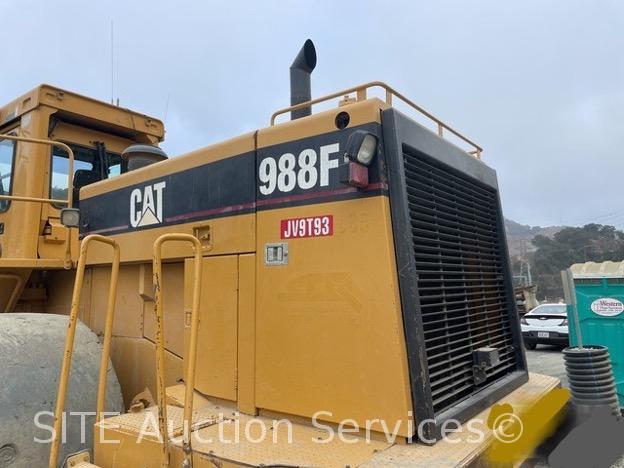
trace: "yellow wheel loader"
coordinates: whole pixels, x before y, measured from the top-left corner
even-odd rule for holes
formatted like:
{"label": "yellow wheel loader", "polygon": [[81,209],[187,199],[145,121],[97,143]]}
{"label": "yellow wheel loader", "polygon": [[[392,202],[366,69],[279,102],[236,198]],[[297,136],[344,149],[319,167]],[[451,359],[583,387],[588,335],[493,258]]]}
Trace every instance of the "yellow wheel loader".
{"label": "yellow wheel loader", "polygon": [[[0,315],[0,326],[12,329],[10,341],[0,332],[1,379],[11,383],[0,399],[0,408],[24,408],[13,420],[0,410],[0,450],[14,466],[184,467],[263,466],[368,466],[467,465],[478,461],[509,462],[521,460],[549,433],[567,397],[557,392],[558,379],[528,373],[516,310],[496,173],[481,160],[482,148],[383,82],[371,82],[312,100],[309,76],[317,63],[314,45],[307,40],[290,68],[291,106],[273,114],[267,127],[170,159],[156,146],[164,137],[163,125],[156,119],[44,85],[0,110],[0,248],[0,306],[9,314]],[[50,436],[42,444],[15,438],[16,427]],[[47,324],[51,317],[64,324],[64,337]],[[338,106],[312,113],[313,106],[338,100]],[[28,384],[39,375],[37,399]],[[33,358],[33,346],[47,358]],[[79,429],[89,434],[78,440]]]}

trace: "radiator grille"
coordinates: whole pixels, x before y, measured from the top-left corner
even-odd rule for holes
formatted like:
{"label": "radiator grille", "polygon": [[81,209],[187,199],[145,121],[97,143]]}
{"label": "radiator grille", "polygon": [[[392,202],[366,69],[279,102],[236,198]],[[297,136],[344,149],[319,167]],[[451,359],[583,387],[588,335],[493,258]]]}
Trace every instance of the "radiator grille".
{"label": "radiator grille", "polygon": [[[503,255],[498,224],[498,198],[495,190],[424,156],[403,152],[409,210],[428,368],[434,411],[437,414],[514,370],[517,366],[509,316],[510,310],[505,287]],[[487,370],[487,379],[478,385],[474,382],[473,367],[473,351],[486,345],[498,348],[501,361],[499,365]]]}

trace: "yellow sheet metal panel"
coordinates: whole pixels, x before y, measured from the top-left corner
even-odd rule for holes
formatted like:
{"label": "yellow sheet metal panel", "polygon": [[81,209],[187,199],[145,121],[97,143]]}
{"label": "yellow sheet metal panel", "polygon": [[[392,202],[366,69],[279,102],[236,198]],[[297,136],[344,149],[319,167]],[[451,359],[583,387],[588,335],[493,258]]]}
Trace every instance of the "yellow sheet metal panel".
{"label": "yellow sheet metal panel", "polygon": [[[185,285],[184,274],[184,265],[182,262],[163,264],[163,277],[162,281],[163,299],[165,349],[180,357],[184,356],[184,326],[185,322],[184,307],[184,289]],[[153,300],[149,300],[143,302],[143,336],[155,343],[156,323],[156,317],[154,311],[154,304]],[[151,266],[149,270],[151,273]]]}
{"label": "yellow sheet metal panel", "polygon": [[[125,406],[127,409],[135,396],[147,388],[156,396],[156,353],[154,343],[144,338],[113,337],[111,351],[111,359],[121,385]],[[165,357],[165,369],[166,385],[174,385],[183,377],[182,359],[167,351]]]}
{"label": "yellow sheet metal panel", "polygon": [[[60,210],[48,204],[42,204],[41,219],[51,225],[51,229],[49,234],[39,235],[38,250],[39,261],[43,262],[47,260],[60,262],[62,268],[64,265],[63,261],[66,249],[65,240],[68,234],[68,230],[60,224]],[[73,260],[77,261],[79,249],[79,236],[78,229],[71,229],[71,252]],[[43,264],[38,268],[50,268]]]}
{"label": "yellow sheet metal panel", "polygon": [[71,124],[61,122],[55,126],[49,135],[49,139],[63,142],[68,144],[71,143],[86,147],[93,147],[93,142],[98,141],[102,142],[106,145],[106,150],[119,154],[129,146],[136,142],[128,138],[123,138],[118,136]]}
{"label": "yellow sheet metal panel", "polygon": [[[95,425],[95,463],[102,468],[162,467],[161,462],[162,445],[158,439],[157,407],[153,406],[137,413],[128,413],[117,416],[111,417]],[[179,436],[182,432],[183,412],[181,407],[167,405],[167,426],[171,431],[171,440],[169,444],[170,457],[169,466],[174,467],[182,466],[183,454]],[[222,421],[225,409],[213,404],[207,404],[193,411],[192,428],[202,427]]]}
{"label": "yellow sheet metal panel", "polygon": [[[263,417],[254,418],[238,414],[230,407],[207,402],[198,406],[193,416],[193,463],[198,467],[231,466],[322,466],[333,467],[356,466],[375,467],[398,466],[470,466],[484,460],[488,449],[496,440],[488,422],[491,416],[489,408],[461,426],[460,430],[433,446],[395,442],[382,438],[365,439],[364,434],[347,433],[337,436],[334,428],[314,427],[296,422]],[[154,435],[157,427],[156,408],[152,407],[140,413],[126,414],[110,418],[96,425],[95,461],[100,467],[158,466],[160,448]],[[499,405],[510,405],[516,415],[528,423],[527,414],[559,390],[560,382],[557,378],[531,373],[529,381],[499,401]],[[182,408],[168,405],[168,416],[173,433],[170,448],[172,455],[171,466],[180,462],[181,452],[180,434],[182,427]],[[541,420],[542,427],[531,426],[532,431],[548,426],[553,419],[552,415]],[[120,443],[103,443],[102,434],[105,440],[119,440]],[[143,429],[144,436],[139,444],[135,442]]]}
{"label": "yellow sheet metal panel", "polygon": [[256,341],[255,337],[256,329],[256,290],[255,286],[256,260],[256,254],[239,255],[239,286],[238,311],[238,407],[241,412],[248,414],[255,415],[257,411],[255,403],[255,349]]}
{"label": "yellow sheet metal panel", "polygon": [[[267,244],[280,242],[280,222],[285,219],[333,215],[333,236],[288,239],[288,264],[267,266],[262,253],[257,259],[256,372],[256,406],[279,412],[311,417],[320,410],[332,413],[319,418],[335,422],[351,417],[363,426],[367,419],[381,418],[391,427],[400,423],[400,434],[408,437],[411,406],[406,353],[399,296],[388,199],[384,196],[258,212],[258,252],[263,253]],[[376,422],[373,430],[382,430]]]}
{"label": "yellow sheet metal panel", "polygon": [[0,107],[0,125],[14,120],[25,113],[33,109],[39,105],[39,99],[40,87],[31,90],[25,94]]}
{"label": "yellow sheet metal panel", "polygon": [[[194,410],[192,444],[194,466],[202,467],[243,466],[312,466],[333,467],[358,466],[379,452],[388,448],[391,444],[384,440],[367,440],[354,434],[345,434],[344,439],[335,435],[331,437],[327,430],[287,421],[277,422],[271,419],[261,417],[255,418],[235,413],[233,408],[209,403]],[[95,463],[102,467],[118,467],[135,466],[148,467],[157,466],[160,454],[156,436],[156,408],[152,407],[138,413],[129,413],[110,418],[96,425]],[[170,466],[177,466],[181,445],[179,435],[182,430],[182,409],[175,406],[167,406],[169,424],[173,435],[169,445],[172,456]],[[105,444],[104,440],[120,442]]]}
{"label": "yellow sheet metal panel", "polygon": [[[153,438],[145,437],[137,444],[137,434],[112,425],[105,420],[95,426],[94,463],[100,468],[130,468],[134,467],[149,468],[162,468],[161,462],[162,444]],[[170,447],[170,455],[169,466],[176,467],[182,466],[182,462],[184,457],[181,446],[171,446]],[[113,444],[109,441],[118,441]]]}
{"label": "yellow sheet metal panel", "polygon": [[64,263],[62,259],[50,259],[28,258],[0,258],[0,269],[8,268],[41,269],[51,270],[62,269],[64,268]]}
{"label": "yellow sheet metal panel", "polygon": [[65,112],[73,114],[75,119],[95,121],[119,128],[126,132],[140,133],[152,138],[154,142],[161,141],[164,137],[164,126],[162,122],[155,118],[82,95],[45,84],[37,87],[39,104],[46,105]]}
{"label": "yellow sheet metal panel", "polygon": [[[158,406],[151,406],[137,412],[130,412],[106,418],[103,422],[101,426],[115,426],[122,431],[135,434],[138,436],[142,434],[145,438],[155,440],[158,429]],[[232,409],[223,407],[219,405],[208,402],[194,409],[192,416],[192,428],[212,423],[213,424],[230,418]],[[183,432],[183,426],[184,416],[182,407],[175,405],[167,405],[167,411],[168,429],[171,437],[175,437],[179,435]]]}
{"label": "yellow sheet metal panel", "polygon": [[[235,401],[237,397],[238,319],[237,315],[238,297],[238,256],[209,257],[203,259],[203,264],[200,309],[199,340],[197,352],[197,365],[195,381],[195,388],[203,394],[228,400]],[[184,320],[188,326],[185,330],[185,336],[190,329],[190,316],[192,293],[193,260],[188,258],[185,262],[184,277],[184,311],[188,311],[188,320]],[[166,312],[171,312],[170,308],[165,307]],[[183,351],[186,352],[186,344]]]}
{"label": "yellow sheet metal panel", "polygon": [[292,140],[301,139],[312,136],[336,131],[335,117],[342,112],[348,112],[350,117],[349,122],[349,127],[352,127],[371,122],[375,122],[380,123],[381,119],[380,111],[388,106],[382,101],[376,98],[372,98],[367,100],[317,113],[303,119],[292,120],[273,126],[263,129],[258,132],[258,149]]}
{"label": "yellow sheet metal panel", "polygon": [[[4,231],[0,238],[0,245],[3,259],[36,259],[39,236],[43,228],[43,221],[41,217],[42,207],[40,203],[35,203],[12,200],[7,211],[0,213],[0,222],[4,223]],[[47,196],[47,182],[43,176],[47,169],[49,148],[45,145],[33,143],[17,142],[14,151],[14,158],[12,178],[12,195],[40,198]],[[22,120],[22,124],[7,133],[15,132],[17,136],[21,137],[38,138],[47,136],[48,126],[48,111],[42,107],[29,112],[27,121]]]}
{"label": "yellow sheet metal panel", "polygon": [[[185,383],[180,383],[166,388],[166,399],[168,405],[176,406],[182,408],[184,407],[185,393]],[[210,400],[196,391],[193,394],[193,405],[194,411],[206,405],[211,404]]]}
{"label": "yellow sheet metal panel", "polygon": [[[253,252],[255,248],[255,213],[234,216],[161,227],[147,230],[133,231],[114,235],[121,248],[122,262],[141,262],[151,261],[153,242],[161,235],[167,233],[186,233],[195,235],[195,229],[210,224],[211,230],[212,246],[204,251],[204,255],[219,255],[248,252]],[[181,243],[171,243],[163,246],[163,259],[179,259],[192,256],[191,246]],[[106,256],[106,250],[95,244],[89,253],[88,264],[103,264],[109,261]]]}
{"label": "yellow sheet metal panel", "polygon": [[[342,440],[337,434],[329,441],[329,432],[323,429],[290,422],[279,422],[263,417],[253,418],[243,415],[233,417],[234,421],[215,424],[198,430],[193,442],[194,461],[211,461],[216,466],[221,466],[222,460],[239,466],[333,467],[359,466],[375,454],[388,448],[391,444],[385,441],[370,440],[345,433]],[[211,466],[200,463],[196,466]]]}
{"label": "yellow sheet metal panel", "polygon": [[[101,128],[120,134],[144,143],[156,143],[164,139],[164,126],[160,120],[128,109],[116,106],[49,85],[41,85],[36,88],[8,103],[0,108],[0,126],[5,123],[14,121],[37,109],[47,108],[53,113],[61,114],[71,118],[73,122]],[[47,131],[41,135],[42,139],[48,136]]]}
{"label": "yellow sheet metal panel", "polygon": [[[138,293],[139,271],[139,265],[124,265],[120,268],[117,292],[116,313],[113,325],[113,335],[139,338],[143,336],[143,301]],[[92,280],[89,327],[97,333],[103,333],[108,287],[110,279],[110,267],[97,267],[92,269]]]}
{"label": "yellow sheet metal panel", "polygon": [[[432,446],[420,444],[398,444],[382,452],[378,452],[366,463],[362,466],[367,468],[393,466],[405,466],[425,468],[435,466],[481,466],[479,460],[487,466],[492,466],[481,458],[486,452],[487,448],[497,441],[487,424],[492,407],[489,407],[462,425],[461,429]],[[529,381],[497,402],[499,405],[508,404],[513,410],[513,414],[522,416],[524,410],[535,405],[559,389],[560,383],[558,378],[532,373],[529,376]],[[520,465],[523,460],[515,460],[515,464]],[[550,420],[543,420],[544,425],[549,424]],[[531,429],[536,431],[540,429],[535,427]]]}
{"label": "yellow sheet metal panel", "polygon": [[[75,276],[76,270],[58,270],[56,271],[48,271],[47,276],[47,287],[48,295],[44,312],[63,315],[68,315],[70,311],[71,299],[74,286]],[[83,284],[83,289],[81,295],[81,302],[79,312],[79,319],[91,328],[91,296],[92,274],[91,269],[86,269]]]}
{"label": "yellow sheet metal panel", "polygon": [[255,146],[254,133],[247,133],[229,140],[208,146],[167,160],[154,165],[147,166],[125,174],[123,178],[117,178],[109,179],[95,183],[81,189],[81,200],[125,187],[167,175],[176,172],[182,171],[230,157],[253,151]]}

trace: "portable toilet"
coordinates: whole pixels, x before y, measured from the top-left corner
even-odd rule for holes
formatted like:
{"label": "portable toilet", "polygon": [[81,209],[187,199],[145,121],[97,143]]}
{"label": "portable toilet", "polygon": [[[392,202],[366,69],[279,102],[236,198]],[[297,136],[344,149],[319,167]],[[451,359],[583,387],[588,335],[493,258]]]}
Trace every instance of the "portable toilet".
{"label": "portable toilet", "polygon": [[[570,267],[568,277],[573,284],[563,284],[566,295],[567,311],[569,326],[570,346],[577,346],[579,341],[577,335],[580,331],[583,345],[602,345],[608,347],[620,405],[624,408],[624,261],[620,262],[607,261],[599,263],[591,262],[575,264]],[[574,306],[576,306],[578,317],[578,324],[575,320]],[[574,297],[568,297],[573,291]]]}

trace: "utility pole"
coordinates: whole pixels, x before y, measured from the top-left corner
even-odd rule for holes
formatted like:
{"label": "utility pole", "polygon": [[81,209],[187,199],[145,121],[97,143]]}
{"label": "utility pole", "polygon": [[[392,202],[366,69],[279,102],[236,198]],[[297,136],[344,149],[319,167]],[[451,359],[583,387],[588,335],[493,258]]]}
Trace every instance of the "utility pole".
{"label": "utility pole", "polygon": [[521,243],[521,253],[520,257],[521,269],[521,275],[526,268],[526,278],[528,283],[527,286],[533,284],[531,272],[531,268],[530,263],[527,257],[527,249],[526,240],[522,238]]}

